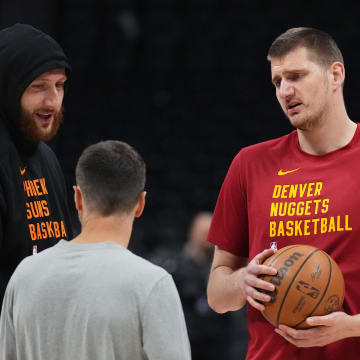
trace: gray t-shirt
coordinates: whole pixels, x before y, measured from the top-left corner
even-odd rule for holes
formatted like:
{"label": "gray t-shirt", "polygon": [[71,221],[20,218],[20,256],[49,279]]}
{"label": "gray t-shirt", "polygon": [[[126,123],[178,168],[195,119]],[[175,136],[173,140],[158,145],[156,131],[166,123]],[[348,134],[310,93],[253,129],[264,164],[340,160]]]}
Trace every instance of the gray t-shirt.
{"label": "gray t-shirt", "polygon": [[0,325],[0,359],[13,360],[68,360],[72,359],[83,360],[154,360],[184,360],[191,359],[189,342],[183,313],[179,296],[171,276],[163,269],[135,255],[120,245],[113,242],[106,242],[94,244],[80,244],[61,240],[57,245],[38,254],[28,257],[21,262],[9,282],[4,300]]}

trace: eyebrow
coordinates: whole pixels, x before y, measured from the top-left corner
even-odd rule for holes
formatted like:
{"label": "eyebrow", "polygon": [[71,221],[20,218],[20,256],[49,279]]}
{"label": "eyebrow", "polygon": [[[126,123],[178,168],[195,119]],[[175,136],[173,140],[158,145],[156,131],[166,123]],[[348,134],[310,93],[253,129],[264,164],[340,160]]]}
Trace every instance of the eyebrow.
{"label": "eyebrow", "polygon": [[[45,77],[41,77],[33,80],[33,82],[38,81],[44,81],[48,82],[52,80],[48,79],[45,75]],[[64,76],[60,78],[56,81],[58,82],[59,81],[67,81],[67,76]]]}

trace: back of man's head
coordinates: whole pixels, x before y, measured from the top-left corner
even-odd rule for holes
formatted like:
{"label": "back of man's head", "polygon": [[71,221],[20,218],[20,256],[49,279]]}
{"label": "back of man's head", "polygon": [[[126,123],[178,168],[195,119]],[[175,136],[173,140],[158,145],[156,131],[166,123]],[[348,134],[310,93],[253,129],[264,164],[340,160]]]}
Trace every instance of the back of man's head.
{"label": "back of man's head", "polygon": [[322,66],[328,67],[335,62],[340,62],[344,64],[343,56],[338,46],[332,37],[328,34],[317,29],[306,27],[298,27],[289,29],[274,40],[268,52],[268,58],[269,60],[283,57],[299,47],[305,47],[308,51],[310,59]]}
{"label": "back of man's head", "polygon": [[112,140],[108,140],[90,146],[85,149],[79,159],[76,169],[76,181],[82,192],[85,205],[88,211],[101,216],[108,216],[118,213],[130,213],[134,208],[138,201],[140,194],[144,191],[145,183],[145,174],[146,170],[144,161],[134,148],[124,142]]}

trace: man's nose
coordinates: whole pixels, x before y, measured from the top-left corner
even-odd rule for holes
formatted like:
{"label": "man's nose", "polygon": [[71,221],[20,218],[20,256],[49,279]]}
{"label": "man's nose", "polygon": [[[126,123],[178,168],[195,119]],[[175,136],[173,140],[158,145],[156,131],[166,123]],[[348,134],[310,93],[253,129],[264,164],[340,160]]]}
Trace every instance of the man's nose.
{"label": "man's nose", "polygon": [[63,98],[63,93],[56,87],[52,87],[48,89],[45,95],[44,102],[44,106],[57,109],[61,106]]}
{"label": "man's nose", "polygon": [[283,79],[281,82],[279,92],[280,97],[285,99],[289,97],[294,95],[294,89],[293,85],[289,82]]}

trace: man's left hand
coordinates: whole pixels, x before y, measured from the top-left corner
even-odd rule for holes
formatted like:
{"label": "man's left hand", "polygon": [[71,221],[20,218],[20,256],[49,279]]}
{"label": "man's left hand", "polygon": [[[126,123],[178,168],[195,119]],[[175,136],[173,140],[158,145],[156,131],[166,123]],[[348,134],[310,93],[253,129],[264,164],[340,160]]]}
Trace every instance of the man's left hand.
{"label": "man's left hand", "polygon": [[335,312],[324,316],[315,316],[307,318],[307,324],[313,327],[312,328],[301,330],[297,330],[281,324],[275,331],[289,342],[298,347],[305,347],[324,346],[330,343],[352,336],[358,336],[354,333],[359,331],[354,329],[353,330],[352,318],[353,317],[343,312]]}

